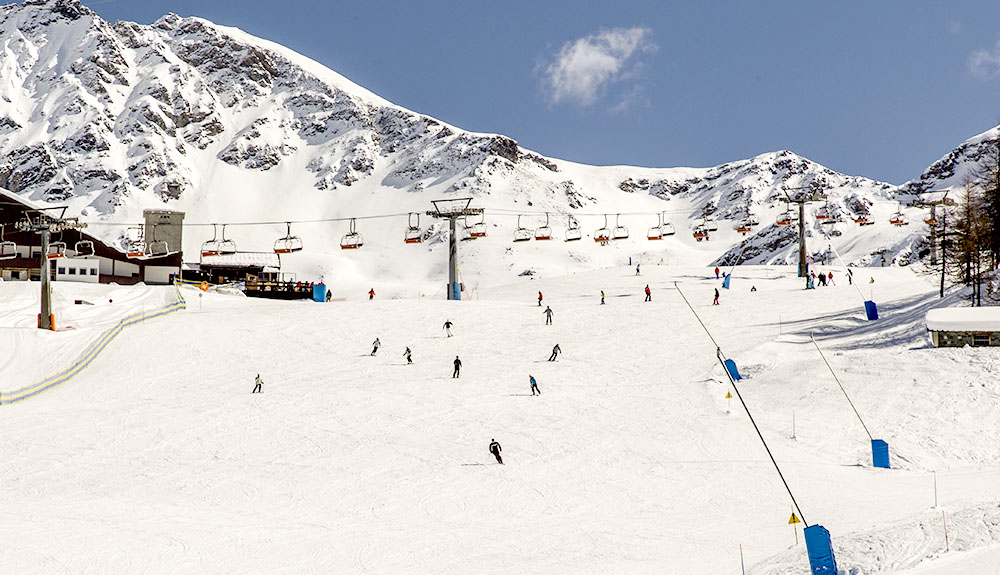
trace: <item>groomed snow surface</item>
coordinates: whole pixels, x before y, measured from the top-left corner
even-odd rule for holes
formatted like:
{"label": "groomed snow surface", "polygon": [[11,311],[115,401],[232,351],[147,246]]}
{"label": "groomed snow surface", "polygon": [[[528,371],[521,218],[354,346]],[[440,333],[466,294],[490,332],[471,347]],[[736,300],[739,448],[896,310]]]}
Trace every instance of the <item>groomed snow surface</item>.
{"label": "groomed snow surface", "polygon": [[[740,544],[749,574],[807,574],[808,565],[801,533],[788,524],[791,502],[738,401],[728,413],[727,384],[712,343],[680,296],[686,295],[722,349],[741,368],[743,393],[808,522],[829,528],[843,573],[996,573],[1000,567],[999,352],[985,348],[933,349],[922,321],[928,309],[957,302],[937,299],[933,280],[905,268],[855,269],[862,294],[834,267],[837,286],[805,291],[793,267],[739,267],[719,306],[710,305],[718,281],[703,268],[652,265],[620,267],[479,289],[469,301],[351,297],[341,303],[277,302],[186,290],[187,310],[127,329],[78,377],[29,401],[2,407],[0,482],[0,572],[9,573],[657,573],[740,573]],[[64,368],[93,338],[126,314],[169,301],[175,288],[55,284],[57,303],[74,328],[52,334],[33,329],[38,283],[0,282],[1,389],[6,392]],[[809,339],[813,333],[874,437],[889,441],[893,470],[873,469],[868,436]],[[862,296],[877,301],[881,319],[865,321]],[[502,444],[505,466],[497,465],[486,449],[493,437]],[[546,327],[536,291],[554,311],[554,324]],[[450,378],[455,355],[463,360],[461,379]],[[528,375],[536,377],[543,395],[530,396]],[[557,342],[564,352],[556,362],[545,361]],[[443,337],[444,320],[454,321],[454,338]],[[945,551],[942,511],[948,523],[950,552]],[[404,346],[413,350],[414,365],[405,365]],[[250,394],[259,372],[264,393]],[[376,336],[383,348],[369,356]],[[647,282],[653,302],[642,302]],[[95,305],[74,305],[79,296]]]}

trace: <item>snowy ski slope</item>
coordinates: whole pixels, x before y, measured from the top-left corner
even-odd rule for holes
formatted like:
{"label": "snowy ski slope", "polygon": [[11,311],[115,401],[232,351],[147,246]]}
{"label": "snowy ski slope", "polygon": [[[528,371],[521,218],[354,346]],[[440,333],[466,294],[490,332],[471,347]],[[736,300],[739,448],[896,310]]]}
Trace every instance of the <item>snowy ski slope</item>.
{"label": "snowy ski slope", "polygon": [[[468,302],[350,297],[344,303],[273,302],[185,290],[187,310],[125,330],[86,371],[57,389],[3,409],[0,572],[289,573],[739,573],[741,543],[749,574],[808,573],[804,544],[794,545],[788,496],[736,400],[728,414],[724,377],[711,342],[673,286],[677,281],[727,356],[735,359],[745,377],[741,389],[809,522],[830,528],[840,566],[848,573],[990,573],[1000,564],[1000,449],[994,428],[1000,414],[997,350],[931,348],[921,320],[927,309],[955,301],[937,299],[933,280],[906,268],[855,268],[862,292],[879,303],[881,320],[865,321],[861,294],[833,267],[838,286],[805,291],[792,266],[739,267],[719,306],[710,305],[716,281],[705,268],[643,265],[641,277],[625,266],[479,289]],[[162,304],[174,288],[56,285],[64,316],[77,314],[76,329],[52,334],[32,329],[37,284],[0,283],[0,336],[9,350],[0,366],[0,391],[21,385],[27,365],[54,369],[127,311]],[[872,469],[868,437],[808,339],[814,334],[874,436],[890,442],[893,470]],[[496,465],[486,448],[492,437],[502,443],[505,466]],[[554,325],[545,326],[536,291],[555,312]],[[941,510],[947,513],[951,552],[945,554]],[[76,291],[104,305],[72,306]],[[464,362],[461,379],[450,378],[454,355]],[[528,374],[536,376],[543,395],[529,396]],[[545,361],[556,342],[565,352],[556,363]],[[264,379],[263,394],[250,394],[257,372]],[[444,338],[442,323],[452,319],[456,337]],[[414,365],[404,365],[403,346],[413,349]],[[937,471],[939,508],[934,509],[933,472]],[[375,357],[368,356],[376,336],[384,345]],[[642,288],[649,283],[653,302],[643,303]]]}

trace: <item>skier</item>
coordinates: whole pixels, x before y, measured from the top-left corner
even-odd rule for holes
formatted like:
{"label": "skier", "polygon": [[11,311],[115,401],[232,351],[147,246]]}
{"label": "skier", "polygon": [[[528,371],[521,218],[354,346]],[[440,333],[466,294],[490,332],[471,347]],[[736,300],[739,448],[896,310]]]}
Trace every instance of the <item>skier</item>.
{"label": "skier", "polygon": [[831,272],[828,272],[828,284],[832,286],[835,286],[832,270]]}
{"label": "skier", "polygon": [[853,274],[852,270],[848,269],[847,273],[849,284],[849,285],[853,285]]}
{"label": "skier", "polygon": [[553,349],[550,357],[547,361],[555,361],[558,354],[561,353],[561,349],[559,345],[560,344],[556,344]]}
{"label": "skier", "polygon": [[553,312],[549,306],[546,306],[546,310],[543,312],[546,317],[546,325],[551,325],[552,323],[552,316]]}
{"label": "skier", "polygon": [[752,292],[756,292],[757,290],[758,289],[754,286],[752,286],[750,291]]}
{"label": "skier", "polygon": [[462,363],[457,354],[453,363],[454,365],[453,378],[460,378],[460,371]]}
{"label": "skier", "polygon": [[875,282],[874,277],[872,276],[870,276],[869,284],[874,284]]}
{"label": "skier", "polygon": [[447,319],[444,323],[443,328],[449,338],[453,336],[450,329],[453,325],[451,321]]}
{"label": "skier", "polygon": [[715,267],[714,272],[716,276],[716,279],[720,279],[719,277],[720,271],[719,267]]}
{"label": "skier", "polygon": [[715,288],[714,295],[713,305],[720,305],[719,302],[719,292],[718,288]]}
{"label": "skier", "polygon": [[370,302],[375,296],[375,291],[372,287],[368,293]]}
{"label": "skier", "polygon": [[640,275],[640,264],[637,264],[636,267],[636,276]]}
{"label": "skier", "polygon": [[489,450],[495,457],[498,463],[502,465],[503,463],[500,453],[502,449],[500,445],[496,440],[491,438],[491,442],[489,446]]}
{"label": "skier", "polygon": [[536,379],[531,375],[529,375],[529,379],[532,395],[540,395],[540,391],[538,387]]}
{"label": "skier", "polygon": [[538,306],[540,307],[542,304],[543,296],[541,291],[539,291],[538,294]]}
{"label": "skier", "polygon": [[605,305],[605,294],[603,290],[601,290],[601,305]]}
{"label": "skier", "polygon": [[255,382],[255,386],[253,389],[252,393],[262,393],[262,381],[259,374],[257,374],[256,377]]}
{"label": "skier", "polygon": [[647,284],[644,291],[645,291],[645,302],[651,302],[651,291],[648,284]]}
{"label": "skier", "polygon": [[325,298],[327,303],[328,303],[331,301],[332,297],[332,292],[329,290],[327,290]]}
{"label": "skier", "polygon": [[412,364],[411,353],[411,351],[408,345],[405,349],[403,356],[404,356],[407,362],[407,364]]}
{"label": "skier", "polygon": [[375,356],[381,344],[379,339],[377,336],[373,343],[373,349],[370,354],[370,356]]}

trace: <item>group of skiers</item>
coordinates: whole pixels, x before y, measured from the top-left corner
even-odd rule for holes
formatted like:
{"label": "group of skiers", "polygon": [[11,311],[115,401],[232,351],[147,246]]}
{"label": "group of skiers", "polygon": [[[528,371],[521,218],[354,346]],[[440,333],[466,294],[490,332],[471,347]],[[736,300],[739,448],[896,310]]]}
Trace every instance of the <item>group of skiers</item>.
{"label": "group of skiers", "polygon": [[[813,289],[818,286],[835,286],[833,276],[833,272],[831,271],[825,274],[821,272],[817,275],[815,271],[810,271],[807,277],[807,285],[806,289]],[[849,269],[848,274],[849,283],[852,283],[852,275]]]}

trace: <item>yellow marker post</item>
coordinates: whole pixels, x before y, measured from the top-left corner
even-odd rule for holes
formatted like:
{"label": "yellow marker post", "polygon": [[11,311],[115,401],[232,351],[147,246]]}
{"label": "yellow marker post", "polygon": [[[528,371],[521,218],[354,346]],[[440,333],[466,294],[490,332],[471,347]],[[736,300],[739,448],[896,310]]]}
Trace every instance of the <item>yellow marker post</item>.
{"label": "yellow marker post", "polygon": [[793,525],[793,530],[795,534],[795,541],[796,545],[798,544],[797,533],[797,529],[796,524],[801,523],[801,520],[797,517],[793,511],[787,523]]}
{"label": "yellow marker post", "polygon": [[727,391],[727,395],[725,397],[727,400],[727,413],[728,415],[731,411],[731,399],[732,397],[731,392]]}

